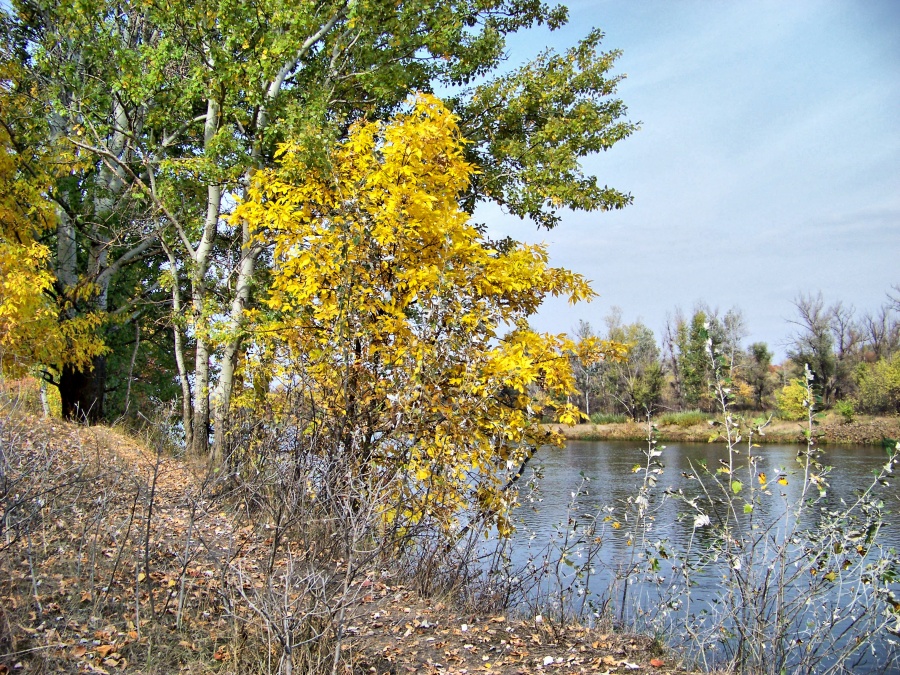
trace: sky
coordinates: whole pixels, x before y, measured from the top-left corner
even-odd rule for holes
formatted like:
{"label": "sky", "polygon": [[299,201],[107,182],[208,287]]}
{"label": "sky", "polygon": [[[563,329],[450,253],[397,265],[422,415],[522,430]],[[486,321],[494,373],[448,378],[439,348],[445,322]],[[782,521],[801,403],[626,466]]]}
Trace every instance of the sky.
{"label": "sky", "polygon": [[551,264],[585,274],[601,297],[589,304],[570,305],[549,299],[531,324],[541,331],[572,332],[582,318],[599,330],[613,305],[621,308],[626,321],[642,320],[660,337],[668,315],[679,307],[689,314],[699,301],[723,313],[734,306],[742,311],[750,334],[744,342],[766,341],[779,360],[784,357],[796,314],[793,302],[802,293],[822,293],[827,303],[841,301],[861,312],[878,309],[900,277],[900,2],[892,0],[828,1],[596,0],[569,3],[570,23],[561,30],[536,29],[508,41],[510,66],[525,62],[546,47],[562,52],[595,26],[605,31],[604,50],[622,50],[614,72],[627,75],[617,91],[640,130],[607,152],[587,159],[584,166],[603,183],[632,194],[635,202],[624,210],[604,213],[564,212],[561,225],[548,233],[490,206],[480,210],[476,220],[488,223],[490,234],[549,244]]}

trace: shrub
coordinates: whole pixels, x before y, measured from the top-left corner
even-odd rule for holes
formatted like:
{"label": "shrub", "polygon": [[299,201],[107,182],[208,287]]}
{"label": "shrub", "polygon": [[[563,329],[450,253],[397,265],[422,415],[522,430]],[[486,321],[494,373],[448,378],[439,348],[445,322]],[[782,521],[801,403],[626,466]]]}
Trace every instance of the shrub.
{"label": "shrub", "polygon": [[808,410],[811,403],[809,391],[806,385],[802,379],[797,378],[793,380],[775,394],[779,416],[782,419],[792,421],[806,419],[808,414]]}
{"label": "shrub", "polygon": [[895,355],[887,359],[883,359],[873,364],[861,364],[855,374],[858,387],[857,404],[860,410],[869,413],[895,413],[900,412],[900,357]]}
{"label": "shrub", "polygon": [[848,400],[840,400],[835,403],[834,410],[841,416],[844,423],[848,424],[853,422],[856,411],[853,402]]}

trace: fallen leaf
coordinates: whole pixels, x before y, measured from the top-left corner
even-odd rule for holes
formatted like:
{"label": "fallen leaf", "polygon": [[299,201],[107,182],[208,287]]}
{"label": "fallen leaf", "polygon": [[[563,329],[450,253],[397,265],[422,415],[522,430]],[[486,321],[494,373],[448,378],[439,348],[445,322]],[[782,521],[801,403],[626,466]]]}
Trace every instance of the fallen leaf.
{"label": "fallen leaf", "polygon": [[665,664],[663,660],[656,658],[650,660],[650,665],[655,668],[659,668],[664,666]]}
{"label": "fallen leaf", "polygon": [[103,658],[107,657],[111,652],[115,651],[115,645],[101,645],[97,647],[96,646],[95,650],[100,657]]}
{"label": "fallen leaf", "polygon": [[81,658],[86,654],[87,650],[84,645],[79,645],[73,648],[72,653],[73,657],[77,658]]}

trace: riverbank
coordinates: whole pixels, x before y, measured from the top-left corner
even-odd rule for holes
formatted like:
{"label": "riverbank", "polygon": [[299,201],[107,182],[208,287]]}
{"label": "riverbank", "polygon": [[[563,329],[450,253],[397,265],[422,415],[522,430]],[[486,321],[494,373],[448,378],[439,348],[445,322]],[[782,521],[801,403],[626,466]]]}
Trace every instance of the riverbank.
{"label": "riverbank", "polygon": [[198,675],[250,675],[279,672],[329,673],[343,675],[425,673],[444,675],[481,672],[500,674],[625,672],[684,673],[677,660],[650,637],[555,621],[465,602],[457,587],[435,596],[418,592],[421,580],[388,555],[370,555],[367,564],[353,566],[320,543],[334,536],[309,537],[306,518],[278,531],[264,507],[263,484],[252,493],[242,493],[236,480],[225,480],[203,462],[176,456],[154,439],[140,439],[116,429],[8,414],[0,417],[0,522],[3,526],[0,559],[0,674],[11,672],[143,673],[149,675],[184,671]]}
{"label": "riverbank", "polygon": [[[820,444],[845,444],[878,445],[885,438],[900,439],[900,417],[860,417],[849,424],[834,413],[828,413],[816,428]],[[641,441],[647,439],[647,424],[628,421],[624,423],[564,425],[551,425],[569,440],[614,440]],[[692,425],[658,424],[658,440],[665,442],[708,442],[716,431],[707,421]],[[773,419],[755,442],[784,444],[795,443],[805,443],[805,423]]]}

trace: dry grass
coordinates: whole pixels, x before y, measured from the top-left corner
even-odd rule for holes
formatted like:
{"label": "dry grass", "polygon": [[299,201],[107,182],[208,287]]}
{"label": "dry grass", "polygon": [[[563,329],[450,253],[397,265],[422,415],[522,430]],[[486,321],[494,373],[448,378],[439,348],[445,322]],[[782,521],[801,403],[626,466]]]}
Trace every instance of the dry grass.
{"label": "dry grass", "polygon": [[660,672],[677,672],[660,660],[656,644],[641,637],[607,635],[574,627],[556,630],[455,608],[451,597],[426,601],[390,571],[390,562],[367,548],[372,542],[362,530],[349,537],[344,529],[331,528],[313,504],[298,497],[293,508],[283,509],[286,492],[265,495],[271,485],[256,484],[252,495],[238,480],[208,471],[205,463],[176,458],[158,435],[139,441],[111,428],[85,427],[8,412],[0,421],[0,523],[0,672],[258,673],[443,672],[625,672],[634,664]]}

